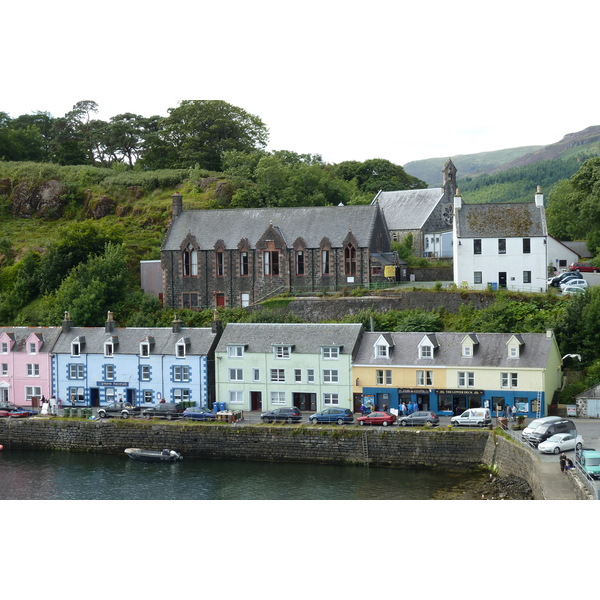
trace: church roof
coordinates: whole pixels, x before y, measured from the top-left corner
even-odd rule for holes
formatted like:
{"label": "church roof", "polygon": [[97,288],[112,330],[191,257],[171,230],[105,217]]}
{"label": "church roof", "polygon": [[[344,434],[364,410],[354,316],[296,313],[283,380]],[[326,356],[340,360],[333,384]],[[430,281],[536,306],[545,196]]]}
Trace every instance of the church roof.
{"label": "church roof", "polygon": [[390,230],[407,230],[422,229],[425,223],[444,196],[444,188],[430,188],[426,189],[379,192],[371,204],[379,203],[385,215],[386,221]]}

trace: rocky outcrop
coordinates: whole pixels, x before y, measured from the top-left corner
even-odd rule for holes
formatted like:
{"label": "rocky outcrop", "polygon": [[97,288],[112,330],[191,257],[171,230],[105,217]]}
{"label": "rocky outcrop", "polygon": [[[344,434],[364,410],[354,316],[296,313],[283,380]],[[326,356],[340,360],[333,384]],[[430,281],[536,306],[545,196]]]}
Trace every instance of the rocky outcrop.
{"label": "rocky outcrop", "polygon": [[23,182],[15,187],[12,194],[12,212],[14,216],[24,218],[38,217],[45,218],[58,218],[62,215],[66,202],[62,198],[66,190],[63,184],[57,180],[49,180],[44,182],[36,184],[31,184],[27,182]]}

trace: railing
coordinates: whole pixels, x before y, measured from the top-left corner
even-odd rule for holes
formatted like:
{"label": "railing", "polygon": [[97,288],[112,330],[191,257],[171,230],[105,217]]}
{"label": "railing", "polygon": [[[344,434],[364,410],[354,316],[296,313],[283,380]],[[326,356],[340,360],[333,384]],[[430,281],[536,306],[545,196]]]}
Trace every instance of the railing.
{"label": "railing", "polygon": [[580,461],[580,456],[578,452],[576,452],[575,455],[574,467],[576,471],[575,475],[584,486],[593,499],[598,500],[599,498],[599,493],[595,481],[583,467]]}

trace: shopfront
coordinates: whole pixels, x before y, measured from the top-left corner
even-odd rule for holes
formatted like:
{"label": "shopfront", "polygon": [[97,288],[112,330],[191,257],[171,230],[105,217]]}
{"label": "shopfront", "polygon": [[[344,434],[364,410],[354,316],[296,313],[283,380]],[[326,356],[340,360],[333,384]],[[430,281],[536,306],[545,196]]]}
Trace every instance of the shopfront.
{"label": "shopfront", "polygon": [[485,407],[490,408],[489,401],[483,398],[484,390],[460,389],[434,389],[436,406],[431,409],[441,415],[458,415],[468,409]]}

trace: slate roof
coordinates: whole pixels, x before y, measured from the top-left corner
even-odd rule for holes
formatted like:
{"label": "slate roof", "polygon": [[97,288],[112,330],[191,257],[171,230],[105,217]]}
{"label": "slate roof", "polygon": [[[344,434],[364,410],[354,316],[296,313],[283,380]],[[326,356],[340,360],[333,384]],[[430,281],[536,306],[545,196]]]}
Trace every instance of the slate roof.
{"label": "slate roof", "polygon": [[533,203],[501,203],[467,204],[463,203],[461,208],[455,211],[456,232],[459,238],[491,238],[514,237],[543,237],[547,236],[545,217],[543,209],[538,207]]}
{"label": "slate roof", "polygon": [[359,340],[362,332],[362,324],[337,324],[315,323],[304,324],[256,323],[228,323],[216,348],[216,352],[227,352],[227,345],[246,345],[246,352],[259,353],[271,353],[274,345],[289,345],[294,346],[293,352],[299,354],[319,354],[322,346],[341,346],[340,354],[347,355],[352,355]]}
{"label": "slate roof", "polygon": [[[376,332],[366,332],[363,336],[357,353],[354,360],[354,366],[376,366],[380,365],[395,366],[446,367],[494,367],[510,369],[521,368],[545,368],[555,342],[553,337],[547,337],[546,333],[535,334],[529,333],[519,334],[523,341],[519,358],[508,358],[507,342],[515,335],[510,333],[481,333],[473,334],[446,332],[431,334],[420,332],[397,332],[386,334],[392,337],[394,345],[389,359],[374,356],[374,343],[383,334]],[[438,345],[432,358],[419,358],[419,343],[427,336],[434,335]],[[467,335],[476,336],[479,342],[476,346],[473,357],[462,357],[462,342]]]}
{"label": "slate roof", "polygon": [[38,352],[43,353],[51,352],[56,341],[61,331],[61,327],[0,327],[0,336],[5,333],[12,337],[16,341],[11,351],[22,351],[26,350],[25,345],[27,339],[30,335],[34,334],[43,339],[43,344]]}
{"label": "slate roof", "polygon": [[106,333],[104,327],[73,327],[67,332],[63,333],[59,336],[54,348],[54,353],[71,354],[71,343],[77,338],[83,336],[85,340],[85,345],[81,350],[81,354],[104,354],[104,343],[111,337],[118,339],[118,343],[114,347],[113,355],[137,355],[140,351],[140,344],[148,338],[153,338],[154,343],[150,348],[150,355],[174,355],[176,351],[176,344],[183,338],[187,338],[190,344],[186,346],[186,355],[195,355],[202,356],[208,354],[215,339],[215,335],[210,328],[181,328],[179,332],[174,333],[171,328],[121,328],[115,327],[112,332]]}
{"label": "slate roof", "polygon": [[567,247],[570,250],[576,253],[579,257],[584,258],[591,258],[594,256],[589,250],[585,241],[561,241],[560,243]]}
{"label": "slate roof", "polygon": [[371,204],[379,203],[384,213],[389,230],[405,230],[422,229],[426,221],[444,196],[444,188],[428,188],[428,189],[379,192]]}
{"label": "slate roof", "polygon": [[301,237],[309,248],[318,248],[324,238],[328,238],[334,247],[342,247],[347,234],[351,231],[360,247],[370,247],[379,208],[371,205],[357,205],[355,206],[272,208],[247,209],[199,210],[182,211],[173,221],[166,236],[162,249],[166,251],[178,251],[182,242],[189,233],[194,236],[201,249],[213,249],[217,240],[223,240],[226,249],[236,249],[240,241],[246,237],[252,249],[271,224],[280,232],[288,248],[292,248],[295,240]]}

